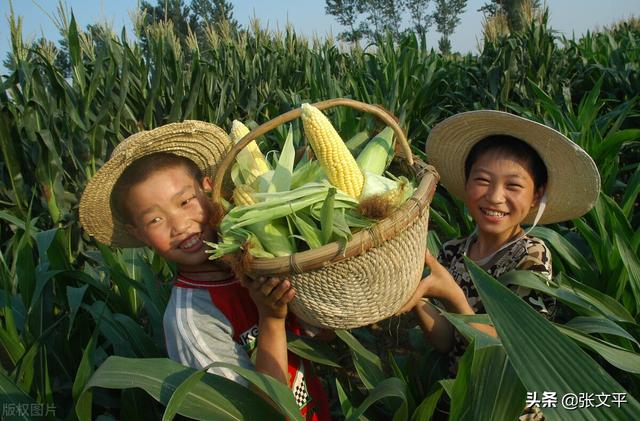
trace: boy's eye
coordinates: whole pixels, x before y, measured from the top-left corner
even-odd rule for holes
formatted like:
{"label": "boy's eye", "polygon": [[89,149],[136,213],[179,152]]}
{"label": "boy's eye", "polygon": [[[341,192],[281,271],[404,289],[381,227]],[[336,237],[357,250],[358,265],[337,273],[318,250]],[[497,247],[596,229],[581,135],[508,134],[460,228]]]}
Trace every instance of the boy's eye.
{"label": "boy's eye", "polygon": [[161,218],[159,217],[155,217],[151,219],[147,222],[147,225],[153,225],[158,224],[161,220]]}
{"label": "boy's eye", "polygon": [[473,180],[478,184],[482,185],[486,185],[489,184],[489,180],[486,178],[482,177],[478,177]]}
{"label": "boy's eye", "polygon": [[192,202],[195,198],[196,196],[194,195],[182,201],[181,205],[184,206],[185,206]]}
{"label": "boy's eye", "polygon": [[516,190],[522,189],[523,187],[522,185],[515,183],[511,183],[507,185],[508,188]]}

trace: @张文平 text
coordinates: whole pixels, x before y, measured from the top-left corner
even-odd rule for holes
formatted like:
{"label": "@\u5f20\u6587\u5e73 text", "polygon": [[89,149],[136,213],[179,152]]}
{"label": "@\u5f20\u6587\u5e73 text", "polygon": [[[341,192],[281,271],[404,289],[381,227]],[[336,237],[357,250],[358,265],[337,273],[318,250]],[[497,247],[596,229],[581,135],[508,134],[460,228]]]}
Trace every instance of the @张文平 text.
{"label": "@\u5f20\u6587\u5e73 text", "polygon": [[603,392],[595,393],[584,392],[559,394],[553,391],[544,391],[540,394],[537,392],[527,392],[526,403],[527,408],[538,406],[541,408],[553,408],[560,407],[569,410],[588,408],[618,408],[627,402],[626,397],[626,392],[617,392],[607,393]]}

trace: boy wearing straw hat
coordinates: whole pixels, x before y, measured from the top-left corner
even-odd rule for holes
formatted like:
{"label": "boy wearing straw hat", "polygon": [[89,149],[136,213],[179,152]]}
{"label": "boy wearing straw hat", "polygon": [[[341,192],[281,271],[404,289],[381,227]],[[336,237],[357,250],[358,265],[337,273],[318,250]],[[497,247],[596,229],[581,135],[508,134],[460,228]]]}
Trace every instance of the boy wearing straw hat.
{"label": "boy wearing straw hat", "polygon": [[[214,362],[228,363],[268,374],[291,387],[302,414],[308,419],[329,419],[327,398],[318,380],[311,371],[312,367],[305,361],[287,351],[286,331],[302,334],[296,321],[288,312],[287,305],[296,294],[288,279],[264,278],[246,282],[237,280],[225,264],[209,260],[204,241],[216,241],[216,233],[209,224],[213,210],[208,195],[216,166],[231,147],[231,141],[225,132],[215,125],[198,121],[185,121],[134,134],[119,144],[110,158],[87,184],[80,203],[80,221],[86,231],[98,241],[118,247],[150,246],[159,255],[176,264],[177,274],[163,320],[167,352],[170,358],[190,367],[202,368]],[[244,383],[243,379],[229,368],[213,367],[210,372]],[[250,361],[250,354],[256,349],[255,364]]]}
{"label": "boy wearing straw hat", "polygon": [[[457,361],[464,351],[465,345],[462,338],[431,303],[423,301],[423,297],[437,299],[448,312],[471,315],[484,312],[484,307],[462,259],[466,255],[495,278],[511,270],[532,270],[551,280],[551,255],[543,241],[527,234],[538,223],[553,223],[577,218],[590,210],[598,197],[600,186],[599,174],[593,161],[586,152],[560,133],[542,124],[504,112],[481,110],[454,115],[434,127],[426,143],[427,158],[440,174],[443,186],[454,196],[463,200],[477,227],[469,237],[449,241],[444,244],[437,260],[427,253],[425,260],[432,273],[420,282],[413,296],[400,311],[405,312],[414,309],[427,339],[438,351],[451,353],[451,374],[456,372]],[[554,301],[531,290],[512,286],[512,290],[546,317],[552,317]],[[475,328],[497,337],[494,327],[483,324],[473,324]],[[521,224],[533,224],[526,232]]]}

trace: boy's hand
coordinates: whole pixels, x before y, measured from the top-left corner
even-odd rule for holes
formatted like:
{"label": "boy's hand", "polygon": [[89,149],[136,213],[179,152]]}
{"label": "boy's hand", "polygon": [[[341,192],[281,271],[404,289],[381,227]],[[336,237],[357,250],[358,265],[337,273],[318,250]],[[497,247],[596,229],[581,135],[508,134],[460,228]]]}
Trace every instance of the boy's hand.
{"label": "boy's hand", "polygon": [[275,277],[267,278],[262,277],[255,280],[243,281],[243,285],[249,290],[250,295],[257,307],[260,318],[267,317],[278,319],[282,319],[286,318],[288,310],[287,304],[295,297],[295,291],[288,279]]}
{"label": "boy's hand", "polygon": [[437,298],[442,301],[447,308],[449,303],[454,303],[461,299],[466,299],[462,290],[445,267],[441,264],[426,250],[425,257],[425,263],[430,269],[430,274],[421,280],[412,296],[402,307],[397,314],[405,313],[412,310],[416,305],[420,303],[423,297]]}

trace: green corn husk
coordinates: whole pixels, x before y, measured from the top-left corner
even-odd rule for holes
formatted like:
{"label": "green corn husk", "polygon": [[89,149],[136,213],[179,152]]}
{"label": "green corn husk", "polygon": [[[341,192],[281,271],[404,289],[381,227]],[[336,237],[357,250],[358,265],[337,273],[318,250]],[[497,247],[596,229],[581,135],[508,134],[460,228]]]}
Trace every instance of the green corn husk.
{"label": "green corn husk", "polygon": [[379,133],[368,142],[362,151],[358,156],[356,162],[363,173],[368,172],[378,175],[382,174],[394,155],[394,149],[393,144],[394,132],[391,127],[387,127]]}
{"label": "green corn husk", "polygon": [[206,250],[206,252],[212,255],[208,258],[212,260],[217,259],[225,255],[234,253],[239,251],[243,248],[248,248],[253,256],[264,258],[271,258],[276,257],[272,254],[265,250],[260,241],[254,233],[248,230],[243,229],[239,229],[231,232],[224,236],[223,241],[218,243],[204,242],[211,247],[211,250]]}
{"label": "green corn husk", "polygon": [[[228,241],[226,247],[218,248],[221,252],[213,254],[213,258],[237,251],[237,246],[245,241],[250,241],[251,254],[258,255],[263,251],[271,256],[286,256],[295,252],[295,247],[290,236],[290,231],[287,226],[287,222],[283,217],[261,221],[248,225],[246,229],[230,235],[237,241]],[[236,159],[239,172],[249,172],[257,176],[249,186],[263,192],[278,192],[290,190],[295,154],[291,130],[290,129],[282,151],[274,170],[269,170],[264,164],[261,168],[266,170],[259,173],[255,172],[249,157],[243,160]],[[250,202],[241,205],[251,206]],[[235,244],[235,248],[229,244]],[[252,233],[250,237],[247,233]],[[239,187],[242,185],[235,184]]]}
{"label": "green corn husk", "polygon": [[[221,245],[215,247],[211,258],[218,258],[225,254],[236,252],[242,248],[244,243],[249,240],[260,242],[260,247],[254,244],[248,250],[255,256],[254,250],[263,250],[273,255],[269,240],[281,238],[293,239],[301,236],[291,231],[295,228],[301,233],[304,240],[310,248],[318,247],[332,241],[348,241],[351,237],[351,232],[348,226],[346,212],[355,210],[358,205],[358,201],[334,188],[326,181],[309,183],[291,191],[258,193],[252,195],[258,202],[251,205],[235,207],[223,218],[220,227],[222,238]],[[289,224],[282,223],[277,231],[272,231],[275,220],[280,223],[286,217]],[[348,218],[363,226],[367,220],[359,220],[351,214]],[[272,226],[264,231],[255,232],[256,227],[263,227]],[[289,254],[298,251],[292,248]]]}

